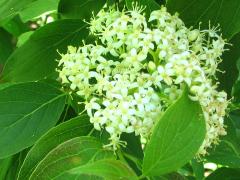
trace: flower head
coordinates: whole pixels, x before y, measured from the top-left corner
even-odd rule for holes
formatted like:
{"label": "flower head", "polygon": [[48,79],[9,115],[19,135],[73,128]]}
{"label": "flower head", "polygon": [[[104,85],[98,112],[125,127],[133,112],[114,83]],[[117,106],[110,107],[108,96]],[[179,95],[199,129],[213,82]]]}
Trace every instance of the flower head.
{"label": "flower head", "polygon": [[146,19],[141,8],[136,7],[130,11],[125,10],[121,11],[113,7],[113,8],[101,10],[98,15],[91,20],[90,27],[90,31],[96,38],[98,44],[93,44],[85,45],[79,48],[69,47],[67,53],[62,55],[59,65],[59,75],[63,83],[69,86],[72,91],[85,98],[85,108],[90,118],[90,122],[94,124],[94,129],[99,130],[105,128],[110,135],[111,145],[115,151],[121,143],[120,138],[122,133],[134,133],[141,136],[143,140],[148,140],[158,116],[164,112],[175,100],[182,92],[185,83],[189,88],[190,92],[189,97],[194,101],[199,101],[203,111],[207,127],[207,133],[204,142],[199,150],[199,154],[205,154],[207,149],[213,144],[218,142],[218,137],[225,134],[223,119],[228,103],[226,93],[217,91],[217,81],[215,77],[217,66],[221,61],[221,56],[224,50],[225,41],[221,37],[214,28],[208,30],[194,29],[187,28],[179,17],[168,13],[166,7],[163,7],[159,10],[153,11],[148,19]]}

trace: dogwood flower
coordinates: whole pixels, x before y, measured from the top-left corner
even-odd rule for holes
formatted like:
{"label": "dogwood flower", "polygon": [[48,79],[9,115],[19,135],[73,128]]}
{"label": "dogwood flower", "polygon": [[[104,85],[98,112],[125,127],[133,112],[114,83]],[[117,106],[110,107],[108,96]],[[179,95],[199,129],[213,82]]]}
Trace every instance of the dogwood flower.
{"label": "dogwood flower", "polygon": [[96,37],[96,44],[85,44],[78,48],[69,46],[67,54],[61,54],[58,71],[62,83],[80,96],[85,99],[85,109],[96,130],[100,130],[104,129],[110,134],[110,144],[105,146],[111,146],[115,151],[119,146],[124,144],[120,138],[122,133],[134,133],[141,136],[143,143],[146,143],[151,135],[153,127],[159,117],[181,94],[185,85],[189,87],[189,97],[194,101],[198,101],[202,108],[206,124],[207,131],[205,139],[197,154],[203,155],[207,153],[207,149],[219,141],[219,137],[226,134],[224,127],[224,118],[228,104],[227,96],[225,92],[221,91],[217,91],[217,80],[215,76],[218,64],[221,62],[221,55],[225,50],[224,46],[225,42],[216,28],[210,28],[206,30],[187,28],[177,14],[173,15],[167,12],[166,7],[161,7],[159,10],[153,11],[148,20],[144,15],[143,9],[136,6],[131,10],[124,9],[121,11],[114,7],[107,9],[102,9],[97,16],[93,17],[90,23],[90,33]]}

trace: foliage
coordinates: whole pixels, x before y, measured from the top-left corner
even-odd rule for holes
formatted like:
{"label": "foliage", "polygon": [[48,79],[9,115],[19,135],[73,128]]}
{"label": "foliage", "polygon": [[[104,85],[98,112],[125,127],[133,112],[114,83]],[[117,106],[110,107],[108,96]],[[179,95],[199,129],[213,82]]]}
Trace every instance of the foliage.
{"label": "foliage", "polygon": [[[0,0],[0,140],[0,180],[51,179],[105,179],[109,180],[122,179],[145,179],[149,180],[162,179],[239,179],[240,175],[240,47],[240,5],[239,0],[205,0],[201,1],[179,0],[106,0]],[[163,4],[173,15],[176,11],[187,27],[201,28],[208,28],[209,24],[217,26],[219,24],[223,37],[227,42],[227,50],[223,55],[219,67],[222,72],[218,72],[219,89],[227,92],[229,101],[228,114],[224,122],[227,135],[221,137],[219,142],[208,149],[207,156],[196,155],[204,140],[208,129],[204,118],[204,114],[198,102],[191,100],[188,95],[190,89],[185,87],[181,93],[166,110],[163,114],[157,116],[150,139],[147,143],[143,143],[144,140],[134,134],[122,133],[120,138],[122,145],[113,151],[108,145],[110,136],[104,128],[98,131],[85,110],[83,98],[71,92],[69,88],[59,83],[58,66],[59,60],[70,50],[72,46],[77,47],[90,43],[94,43],[95,39],[90,32],[89,24],[91,17],[96,17],[99,11],[105,7],[115,5],[120,9],[135,9],[135,2],[145,7],[144,12],[148,18],[152,11],[160,9]],[[209,163],[215,164],[217,168],[208,168]]]}

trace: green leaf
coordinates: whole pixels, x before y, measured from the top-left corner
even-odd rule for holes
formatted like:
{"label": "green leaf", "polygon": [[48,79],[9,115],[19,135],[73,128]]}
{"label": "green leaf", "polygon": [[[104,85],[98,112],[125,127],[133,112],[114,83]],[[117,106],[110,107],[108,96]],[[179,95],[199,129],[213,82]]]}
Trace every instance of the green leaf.
{"label": "green leaf", "polygon": [[100,131],[98,131],[94,129],[93,130],[95,131],[91,132],[91,136],[95,137],[96,138],[103,144],[109,144],[109,140],[110,136],[108,132],[104,129]]}
{"label": "green leaf", "polygon": [[101,147],[103,146],[101,142],[95,138],[89,136],[87,137],[81,136],[83,137],[77,137],[67,141],[61,144],[49,152],[44,159],[42,159],[33,172],[30,177],[29,180],[56,179],[60,176],[59,180],[60,179],[70,179],[67,171],[77,167],[83,166],[87,164],[101,159],[108,158],[113,158],[113,154],[111,151],[105,150]]}
{"label": "green leaf", "polygon": [[160,9],[160,5],[154,0],[125,0],[127,8],[130,9],[132,9],[133,3],[136,4],[137,2],[137,4],[142,6],[145,7],[146,7],[144,11],[145,11],[146,15],[148,16],[150,15],[152,11]]}
{"label": "green leaf", "polygon": [[0,179],[3,180],[4,180],[7,174],[8,170],[10,167],[12,163],[13,157],[9,157],[5,159],[0,159]]}
{"label": "green leaf", "polygon": [[108,5],[106,6],[111,6],[117,3],[115,2],[118,0],[107,0],[106,4]]}
{"label": "green leaf", "polygon": [[123,135],[122,133],[121,140],[122,140],[127,142],[127,146],[124,148],[123,149],[125,152],[130,154],[136,157],[137,158],[142,159],[143,157],[143,151],[142,146],[140,141],[140,137],[135,135],[134,133],[128,134],[130,133],[124,133]]}
{"label": "green leaf", "polygon": [[213,162],[217,164],[226,165],[230,167],[240,167],[240,154],[238,149],[236,149],[236,146],[229,141],[227,140],[222,140],[220,144],[218,145],[217,146],[214,150],[208,152],[211,154],[207,158],[208,161]]}
{"label": "green leaf", "polygon": [[172,13],[178,12],[180,14],[180,18],[185,22],[187,26],[194,26],[198,27],[199,22],[202,22],[201,27],[203,27],[207,28],[208,26],[209,21],[211,21],[211,25],[215,25],[220,24],[224,37],[230,39],[236,34],[240,31],[240,4],[238,0],[206,0],[202,1],[184,0],[168,0],[167,2],[167,6],[168,10]]}
{"label": "green leaf", "polygon": [[124,152],[122,152],[130,167],[139,175],[143,174],[142,173],[141,171],[142,167],[143,152],[142,145],[140,141],[140,136],[136,136],[134,133],[128,134],[130,133],[123,133],[121,136],[121,140],[127,142],[127,146],[120,149]]}
{"label": "green leaf", "polygon": [[22,34],[18,37],[17,46],[18,47],[22,46],[30,37],[34,32],[35,31],[30,31],[26,32]]}
{"label": "green leaf", "polygon": [[22,166],[25,159],[28,153],[31,148],[30,146],[29,148],[25,149],[19,153],[19,155],[18,162],[19,160],[18,164],[17,173],[15,173],[15,178],[13,179],[17,179],[17,174],[18,176],[21,166]]}
{"label": "green leaf", "polygon": [[159,120],[154,129],[150,141],[146,146],[145,155],[143,162],[143,171],[144,175],[161,175],[176,170],[185,164],[194,157],[202,143],[205,137],[206,130],[205,129],[205,122],[203,118],[202,111],[200,105],[196,102],[191,101],[188,96],[188,92],[185,91],[181,97],[171,106],[169,107]]}
{"label": "green leaf", "polygon": [[1,90],[0,91],[0,154],[0,158],[6,157],[16,153],[30,146],[42,135],[49,129],[54,126],[57,122],[63,110],[65,102],[65,94],[49,85],[41,83],[31,82],[33,83],[14,84],[16,85],[9,86]]}
{"label": "green leaf", "polygon": [[[14,45],[13,45],[12,41],[12,37],[9,33],[4,30],[5,29],[0,28],[0,65],[4,65],[4,64],[11,53],[12,53]],[[1,72],[1,68],[0,66],[0,70]]]}
{"label": "green leaf", "polygon": [[60,0],[58,11],[61,15],[63,18],[74,19],[82,19],[89,20],[92,16],[93,15],[92,13],[93,11],[95,15],[96,14],[99,12],[106,2],[105,0],[65,0]]}
{"label": "green leaf", "polygon": [[87,135],[91,130],[92,129],[92,125],[90,124],[89,119],[87,115],[81,115],[81,116],[71,119],[55,127],[50,130],[38,140],[34,146],[31,149],[27,155],[27,156],[21,168],[18,176],[18,180],[23,180],[28,179],[33,171],[42,159],[47,156],[48,153],[55,148],[60,144],[75,137]]}
{"label": "green leaf", "polygon": [[17,83],[0,83],[0,90],[4,89]]}
{"label": "green leaf", "polygon": [[46,25],[33,33],[28,41],[14,52],[9,58],[3,70],[3,74],[2,81],[20,82],[38,80],[56,73],[55,68],[57,67],[57,63],[56,59],[60,58],[57,50],[62,53],[66,52],[68,45],[78,46],[82,43],[82,39],[88,37],[88,31],[86,28],[87,25],[83,22],[79,20],[61,20]]}
{"label": "green leaf", "polygon": [[[237,79],[239,73],[238,73],[240,69],[240,63],[239,66],[239,70],[237,69],[236,64],[239,61],[240,57],[240,33],[239,33],[233,37],[229,43],[233,44],[231,45],[233,46],[228,46],[229,50],[225,52],[224,53],[222,58],[224,62],[220,63],[219,68],[222,71],[224,71],[224,73],[218,73],[218,77],[220,84],[219,83],[220,88],[227,92],[229,96],[230,97],[232,90],[232,88],[234,84]],[[235,91],[234,97],[235,95],[237,99],[233,99],[236,101],[236,100],[240,102],[240,91]],[[238,81],[240,81],[240,76],[239,79]]]}
{"label": "green leaf", "polygon": [[16,179],[16,175],[18,171],[20,161],[19,163],[19,154],[15,154],[17,155],[12,156],[12,160],[10,165],[7,170],[7,173],[4,179],[5,180],[14,180]]}
{"label": "green leaf", "polygon": [[17,37],[23,33],[27,31],[29,31],[29,29],[30,29],[28,24],[27,23],[23,23],[19,16],[15,16],[15,17],[3,24],[2,27],[11,34],[15,37]]}
{"label": "green leaf", "polygon": [[139,180],[133,170],[128,167],[127,165],[120,161],[116,160],[108,159],[104,159],[87,165],[75,168],[74,169],[69,171],[69,175],[71,175],[72,179],[79,179],[77,180],[86,179],[99,179],[97,178],[108,180],[115,180],[119,179],[130,180]]}
{"label": "green leaf", "polygon": [[[234,101],[240,104],[240,92],[239,94],[240,90],[240,54],[239,57],[237,60],[238,77],[236,81],[234,87],[233,85],[232,93],[234,97]],[[240,42],[240,37],[239,40]],[[240,52],[240,47],[239,50]],[[239,47],[238,45],[237,47]]]}
{"label": "green leaf", "polygon": [[[237,136],[237,132],[236,131],[237,129],[235,125],[234,126],[233,115],[230,115],[228,119],[227,117],[225,120],[225,123],[227,127],[226,132],[227,130],[227,135],[222,138],[220,142],[220,144],[215,147],[210,151],[209,150],[210,155],[206,157],[208,161],[227,166],[233,168],[239,168],[240,166],[240,142]],[[239,119],[239,115],[237,119],[238,121]]]}
{"label": "green leaf", "polygon": [[232,106],[233,104],[233,109],[235,105],[238,110],[240,106],[240,80],[238,77],[238,79],[235,83],[232,89],[233,102]]}
{"label": "green leaf", "polygon": [[24,9],[19,12],[19,14],[23,22],[26,22],[35,18],[43,14],[43,13],[56,12],[58,6],[59,0],[37,0],[27,5]]}
{"label": "green leaf", "polygon": [[2,24],[2,22],[5,22],[12,18],[14,16],[25,7],[30,3],[34,1],[37,1],[35,0],[0,0],[0,15],[1,13],[0,20],[0,24]]}
{"label": "green leaf", "polygon": [[9,164],[8,169],[6,166],[6,173],[4,178],[0,178],[2,180],[15,180],[17,179],[17,175],[19,171],[19,170],[24,158],[25,158],[26,154],[28,150],[27,148],[26,150],[24,150],[19,153],[12,156],[8,158],[10,160],[11,157],[11,161],[9,161]]}
{"label": "green leaf", "polygon": [[196,159],[192,159],[191,163],[192,165],[193,172],[195,176],[196,180],[203,180],[204,178],[204,169],[203,162],[199,161]]}
{"label": "green leaf", "polygon": [[240,109],[237,110],[232,112],[231,111],[230,117],[232,121],[231,122],[234,128],[233,134],[235,134],[232,136],[235,136],[234,139],[235,140],[239,143],[240,146]]}
{"label": "green leaf", "polygon": [[182,175],[176,172],[174,172],[172,173],[167,174],[160,176],[152,176],[151,175],[150,180],[187,180],[187,178],[186,178]]}
{"label": "green leaf", "polygon": [[[208,28],[209,24],[209,20],[211,21],[211,25],[215,25],[220,24],[221,31],[226,38],[231,39],[230,43],[234,45],[232,46],[227,45],[226,48],[231,49],[225,52],[222,57],[223,61],[219,66],[220,70],[226,73],[218,73],[218,78],[220,82],[220,88],[226,91],[230,95],[234,84],[237,78],[238,74],[236,66],[236,63],[240,56],[240,33],[238,33],[240,30],[240,21],[238,20],[240,17],[240,5],[238,0],[221,0],[220,2],[217,0],[191,1],[193,0],[167,0],[167,6],[168,10],[172,13],[178,12],[186,25],[198,27],[199,22],[202,22],[201,28]],[[240,93],[236,92],[235,94],[237,95]]]}
{"label": "green leaf", "polygon": [[206,180],[239,180],[240,174],[240,169],[224,168],[219,168],[207,177]]}

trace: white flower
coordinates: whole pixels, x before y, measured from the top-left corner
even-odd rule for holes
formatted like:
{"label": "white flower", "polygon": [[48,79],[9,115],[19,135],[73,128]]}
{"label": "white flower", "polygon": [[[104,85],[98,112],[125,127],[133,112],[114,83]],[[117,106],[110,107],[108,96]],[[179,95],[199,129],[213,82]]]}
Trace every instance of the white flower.
{"label": "white flower", "polygon": [[153,11],[150,15],[149,22],[153,21],[154,20],[159,20],[160,21],[165,18],[164,16],[167,10],[166,7],[162,7],[161,10]]}
{"label": "white flower", "polygon": [[164,80],[166,84],[171,85],[172,83],[172,77],[170,77],[174,75],[174,70],[171,68],[172,66],[170,63],[168,64],[164,67],[162,66],[158,66],[157,70],[159,75],[159,78]]}
{"label": "white flower", "polygon": [[200,34],[200,31],[197,29],[193,29],[195,30],[190,31],[188,35],[188,38],[190,42],[196,40]]}
{"label": "white flower", "polygon": [[134,93],[134,99],[136,103],[136,105],[139,111],[144,111],[145,109],[145,104],[149,103],[150,100],[149,97],[141,97],[143,96],[139,93]]}
{"label": "white flower", "polygon": [[198,101],[201,106],[206,123],[207,133],[204,141],[197,154],[205,155],[207,149],[218,142],[219,136],[226,134],[224,127],[224,118],[228,104],[227,95],[225,92],[217,92],[217,85],[218,83],[215,77],[218,65],[222,61],[221,58],[224,48],[225,42],[218,33],[216,28],[205,30],[187,28],[178,16],[169,14],[165,7],[151,13],[150,18],[146,19],[143,13],[143,9],[136,6],[130,11],[124,10],[120,11],[115,7],[108,9],[102,9],[97,16],[92,18],[90,24],[90,30],[96,39],[96,44],[85,44],[81,47],[77,48],[69,46],[66,54],[61,54],[58,70],[61,82],[73,92],[85,99],[85,109],[96,130],[100,130],[104,129],[110,134],[110,144],[105,146],[110,146],[115,150],[123,143],[120,139],[122,133],[134,133],[141,136],[142,142],[146,143],[151,135],[152,129],[158,118],[181,94],[186,84],[190,90],[189,97],[194,101]]}
{"label": "white flower", "polygon": [[132,50],[131,48],[130,54],[128,54],[126,58],[126,62],[129,63],[133,64],[134,65],[139,63],[137,62],[140,62],[146,59],[147,55],[145,53],[141,52],[137,52],[137,51],[134,47]]}
{"label": "white flower", "polygon": [[86,109],[89,116],[92,117],[93,115],[93,110],[98,110],[102,107],[96,102],[97,100],[97,98],[93,98],[89,101],[91,102],[86,102],[85,105],[85,109]]}

